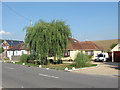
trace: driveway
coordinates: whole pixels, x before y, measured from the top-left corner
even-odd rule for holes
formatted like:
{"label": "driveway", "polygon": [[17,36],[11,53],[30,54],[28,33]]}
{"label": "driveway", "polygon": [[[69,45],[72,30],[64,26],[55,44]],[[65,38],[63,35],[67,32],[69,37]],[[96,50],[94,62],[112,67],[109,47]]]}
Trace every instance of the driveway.
{"label": "driveway", "polygon": [[115,76],[114,77],[118,76],[118,71],[120,71],[120,67],[118,67],[118,63],[106,62],[91,62],[94,64],[98,64],[98,66],[94,67],[87,68],[78,70],[71,71],[74,72],[84,74],[97,75],[111,76]]}

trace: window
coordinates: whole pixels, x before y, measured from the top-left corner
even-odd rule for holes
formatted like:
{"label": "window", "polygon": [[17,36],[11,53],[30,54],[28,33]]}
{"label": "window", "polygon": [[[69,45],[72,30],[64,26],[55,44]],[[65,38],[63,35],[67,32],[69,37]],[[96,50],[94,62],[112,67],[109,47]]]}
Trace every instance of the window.
{"label": "window", "polygon": [[76,43],[78,42],[76,40],[72,40]]}
{"label": "window", "polygon": [[64,51],[64,57],[69,57],[70,55],[70,50],[65,51],[67,52]]}
{"label": "window", "polygon": [[22,54],[24,54],[24,51],[22,51]]}
{"label": "window", "polygon": [[93,52],[93,51],[85,51],[86,55],[91,55],[92,57],[94,53]]}

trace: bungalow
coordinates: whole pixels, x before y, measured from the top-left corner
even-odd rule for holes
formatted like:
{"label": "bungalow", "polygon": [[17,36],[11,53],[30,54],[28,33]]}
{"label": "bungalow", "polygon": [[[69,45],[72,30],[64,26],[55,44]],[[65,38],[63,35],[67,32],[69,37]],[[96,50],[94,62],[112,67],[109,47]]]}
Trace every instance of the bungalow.
{"label": "bungalow", "polygon": [[[63,56],[62,60],[74,60],[76,57],[77,53],[82,51],[83,53],[87,55],[91,55],[93,59],[96,55],[97,57],[97,54],[102,52],[102,49],[92,42],[90,41],[80,42],[75,39],[71,38],[70,39],[70,43],[69,41],[68,47],[66,52],[64,52],[64,58]],[[8,50],[7,51],[7,58],[8,56],[11,61],[12,59],[12,57],[15,56],[21,56],[23,54],[29,54],[29,50],[27,50],[29,49],[25,50],[24,45],[24,43],[20,43],[22,44],[17,45],[12,48]],[[53,56],[50,54],[48,58],[49,59],[53,59]]]}
{"label": "bungalow", "polygon": [[29,49],[25,50],[24,43],[25,42],[21,43],[15,46],[14,47],[7,50],[7,58],[8,56],[9,60],[13,60],[14,57],[18,57],[22,55],[23,54],[29,54],[29,50],[27,50]]}
{"label": "bungalow", "polygon": [[4,40],[2,44],[2,46],[4,50],[4,54],[6,54],[5,56],[7,56],[7,51],[8,49],[12,48],[17,45],[21,43],[23,43],[23,41],[10,40]]}
{"label": "bungalow", "polygon": [[[98,53],[102,53],[103,51],[101,48],[94,43],[90,41],[79,42],[78,40],[71,38],[70,37],[70,42],[67,49],[67,52],[64,52],[64,58],[61,59],[64,60],[74,60],[76,58],[77,54],[77,53],[82,51],[83,53],[87,55],[91,55],[93,59],[94,58],[96,57]],[[49,59],[53,59],[53,57],[48,57]]]}
{"label": "bungalow", "polygon": [[118,44],[111,50],[112,52],[112,62],[120,62],[120,43]]}

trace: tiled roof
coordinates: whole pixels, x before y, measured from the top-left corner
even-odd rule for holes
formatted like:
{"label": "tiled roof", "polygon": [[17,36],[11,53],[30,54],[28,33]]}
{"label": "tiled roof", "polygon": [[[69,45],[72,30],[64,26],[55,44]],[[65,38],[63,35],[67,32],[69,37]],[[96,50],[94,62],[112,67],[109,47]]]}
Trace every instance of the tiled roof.
{"label": "tiled roof", "polygon": [[23,41],[10,40],[4,40],[11,46],[15,46],[21,43],[23,43]]}
{"label": "tiled roof", "polygon": [[[71,38],[70,39],[70,43],[69,41],[68,48],[66,49],[71,50],[103,50],[101,48],[94,43],[90,41],[80,42],[78,40]],[[25,42],[21,43],[8,50],[8,51],[13,50],[11,51],[16,50],[25,50],[24,43]]]}
{"label": "tiled roof", "polygon": [[12,48],[11,47],[8,51],[21,50],[25,50],[24,42],[22,43],[21,43],[17,45]]}
{"label": "tiled roof", "polygon": [[102,50],[102,48],[101,48],[94,43],[90,41],[86,41],[82,42],[77,41],[76,39],[70,38],[70,41],[67,49],[72,50]]}
{"label": "tiled roof", "polygon": [[73,50],[78,50],[82,49],[82,48],[78,40],[71,38],[70,39],[70,43],[69,41],[68,48],[66,49]]}
{"label": "tiled roof", "polygon": [[101,48],[94,43],[90,41],[86,41],[84,42],[80,42],[80,46],[82,47],[82,50],[102,50],[102,48]]}

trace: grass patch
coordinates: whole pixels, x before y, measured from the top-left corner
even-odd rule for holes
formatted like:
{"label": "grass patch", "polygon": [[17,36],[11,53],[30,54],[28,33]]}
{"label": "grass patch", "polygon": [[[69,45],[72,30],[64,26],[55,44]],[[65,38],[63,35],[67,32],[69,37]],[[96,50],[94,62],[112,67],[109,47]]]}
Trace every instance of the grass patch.
{"label": "grass patch", "polygon": [[[72,64],[60,64],[58,65],[42,65],[43,68],[47,68],[59,70],[64,70],[67,66],[68,69],[72,69],[72,67],[79,68],[84,68],[82,67],[76,67]],[[92,64],[88,66],[83,66],[86,67],[97,66],[97,64]]]}
{"label": "grass patch", "polygon": [[[30,66],[34,66],[38,67],[39,65],[31,63],[26,63],[24,64]],[[15,62],[15,64],[22,65],[24,63],[20,62]],[[13,62],[6,62],[9,63],[13,64]]]}
{"label": "grass patch", "polygon": [[[79,68],[84,68],[82,67],[75,67],[75,65],[74,64],[70,64],[66,63],[68,64],[54,64],[46,65],[42,65],[42,68],[48,68],[58,70],[64,70],[67,66],[68,69],[72,69],[72,67]],[[31,63],[25,63],[25,65],[29,66],[33,66],[38,67],[39,65]],[[83,66],[86,67],[97,66],[97,64],[91,64],[87,66]],[[14,63],[17,64],[22,65],[22,62],[18,62]],[[12,62],[8,62],[6,63],[11,63],[14,64]]]}

